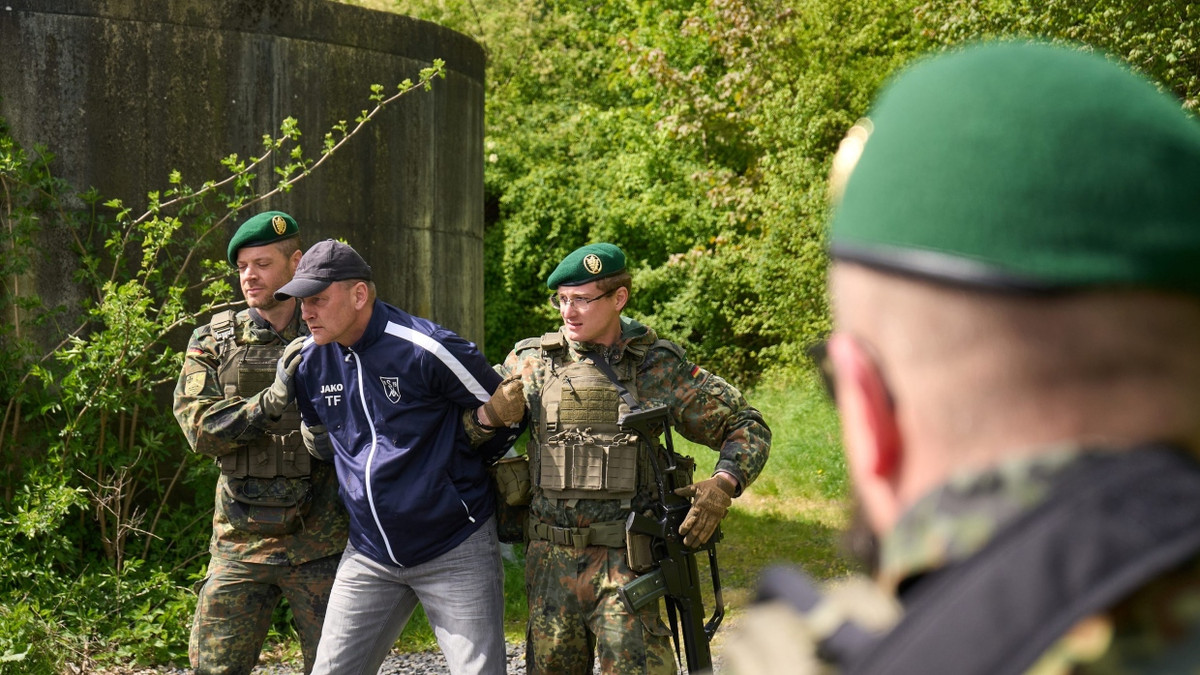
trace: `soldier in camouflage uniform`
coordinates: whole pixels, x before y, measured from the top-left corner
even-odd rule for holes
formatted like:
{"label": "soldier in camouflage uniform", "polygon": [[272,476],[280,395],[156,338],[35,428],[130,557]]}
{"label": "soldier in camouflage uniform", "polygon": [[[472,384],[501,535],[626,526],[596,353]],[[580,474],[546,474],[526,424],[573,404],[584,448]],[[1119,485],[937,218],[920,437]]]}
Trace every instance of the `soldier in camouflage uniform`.
{"label": "soldier in camouflage uniform", "polygon": [[876,593],[818,595],[799,575],[772,569],[763,578],[764,603],[749,613],[725,654],[737,673],[1179,673],[1200,671],[1200,332],[1200,124],[1149,82],[1099,55],[1039,43],[984,43],[923,61],[893,81],[843,144],[834,163],[833,194],[841,197],[832,222],[830,283],[835,331],[816,353],[836,397],[849,471],[863,518],[858,530]]}
{"label": "soldier in camouflage uniform", "polygon": [[[720,452],[713,476],[678,490],[694,502],[680,530],[688,547],[708,541],[732,501],[761,473],[769,454],[770,431],[759,414],[732,385],[688,361],[679,345],[658,338],[652,329],[620,315],[630,296],[630,279],[621,250],[610,243],[586,245],[567,256],[548,279],[552,304],[560,310],[564,325],[558,331],[519,342],[497,370],[506,378],[492,398],[492,406],[501,407],[498,400],[520,395],[519,406],[529,410],[532,435],[528,451],[533,488],[527,529],[526,586],[529,602],[527,666],[530,673],[590,674],[595,653],[603,673],[677,673],[669,630],[660,616],[661,602],[653,602],[634,615],[627,610],[616,591],[648,569],[632,570],[627,557],[625,523],[631,512],[646,512],[655,495],[652,452],[663,467],[668,464],[656,439],[642,439],[616,424],[620,414],[629,410],[613,381],[592,363],[597,357],[608,362],[622,385],[644,407],[667,406],[673,426],[686,438]],[[477,429],[491,424],[486,407],[479,414]]]}
{"label": "soldier in camouflage uniform", "polygon": [[229,262],[238,268],[241,288],[249,308],[240,312],[222,312],[193,332],[175,393],[174,412],[193,450],[214,458],[221,470],[217,483],[208,575],[200,587],[189,647],[190,663],[198,674],[248,674],[255,665],[281,595],[289,602],[302,646],[306,672],[311,670],[338,561],[347,541],[348,526],[333,465],[310,456],[301,438],[299,418],[290,388],[277,377],[277,365],[291,341],[308,334],[296,300],[276,301],[272,294],[290,279],[301,256],[297,223],[284,212],[264,212],[242,223],[228,245]]}

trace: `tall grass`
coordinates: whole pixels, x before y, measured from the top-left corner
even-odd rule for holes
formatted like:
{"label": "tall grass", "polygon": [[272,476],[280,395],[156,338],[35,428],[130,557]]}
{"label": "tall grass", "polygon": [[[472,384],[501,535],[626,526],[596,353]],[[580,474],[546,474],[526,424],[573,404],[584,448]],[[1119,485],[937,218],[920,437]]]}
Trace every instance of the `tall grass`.
{"label": "tall grass", "polygon": [[[823,391],[819,378],[813,370],[793,370],[769,374],[755,390],[745,394],[750,404],[759,409],[772,432],[771,456],[759,478],[735,501],[721,527],[725,536],[719,548],[720,569],[728,600],[735,610],[750,598],[760,570],[773,563],[798,564],[820,579],[848,574],[851,565],[839,555],[839,534],[847,521],[847,477],[836,410]],[[710,449],[677,439],[676,449],[697,459],[697,477],[705,475],[715,463],[715,454]]]}

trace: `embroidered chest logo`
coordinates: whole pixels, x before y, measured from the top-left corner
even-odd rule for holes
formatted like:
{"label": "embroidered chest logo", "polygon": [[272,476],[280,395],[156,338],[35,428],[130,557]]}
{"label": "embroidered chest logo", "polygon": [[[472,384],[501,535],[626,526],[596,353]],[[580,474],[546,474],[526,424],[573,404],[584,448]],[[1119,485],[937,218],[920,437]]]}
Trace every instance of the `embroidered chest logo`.
{"label": "embroidered chest logo", "polygon": [[380,380],[383,386],[385,394],[392,403],[398,403],[401,397],[398,377],[387,377],[381,376]]}
{"label": "embroidered chest logo", "polygon": [[338,383],[332,384],[323,384],[320,390],[325,399],[326,405],[332,407],[340,405],[342,398],[343,384]]}

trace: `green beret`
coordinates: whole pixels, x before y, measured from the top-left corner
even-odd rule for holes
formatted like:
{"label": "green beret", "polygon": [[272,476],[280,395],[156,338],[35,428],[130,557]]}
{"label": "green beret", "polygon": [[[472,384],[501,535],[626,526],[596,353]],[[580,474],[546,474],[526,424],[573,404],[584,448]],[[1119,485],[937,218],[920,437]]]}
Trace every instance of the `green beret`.
{"label": "green beret", "polygon": [[831,173],[831,193],[838,194],[838,171],[850,173],[831,222],[831,253],[834,258],[944,281],[1019,291],[1061,290],[1097,286],[1146,287],[1200,294],[1200,129],[1200,124],[1149,81],[1101,55],[1033,42],[995,42],[975,45],[919,62],[884,87],[866,122],[844,140]]}
{"label": "green beret", "polygon": [[227,254],[229,262],[236,266],[237,253],[240,248],[258,246],[293,237],[298,236],[299,232],[297,222],[289,215],[279,211],[268,211],[256,215],[247,220],[240,226],[231,239],[228,246]]}
{"label": "green beret", "polygon": [[565,257],[547,279],[547,286],[553,290],[561,286],[576,286],[624,271],[626,263],[624,253],[615,245],[608,243],[596,243],[580,247]]}

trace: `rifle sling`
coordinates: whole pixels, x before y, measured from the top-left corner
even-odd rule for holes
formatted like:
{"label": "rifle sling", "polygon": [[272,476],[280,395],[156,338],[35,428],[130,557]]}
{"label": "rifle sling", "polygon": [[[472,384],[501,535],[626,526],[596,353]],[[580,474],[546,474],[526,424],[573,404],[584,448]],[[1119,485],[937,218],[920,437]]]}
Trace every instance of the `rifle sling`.
{"label": "rifle sling", "polygon": [[620,396],[625,402],[632,412],[643,409],[641,405],[621,382],[612,367],[603,356],[594,351],[582,352],[615,386]]}
{"label": "rifle sling", "polygon": [[[582,352],[615,386],[620,396],[625,402],[631,411],[641,410],[642,406],[622,384],[612,367],[601,355],[594,351]],[[679,621],[675,604],[676,600],[669,594],[663,598],[670,623],[673,641],[675,646],[677,663],[683,663],[681,648],[683,641],[680,636]],[[662,472],[656,460],[653,464],[656,473]],[[670,434],[669,424],[664,424],[666,434]]]}

